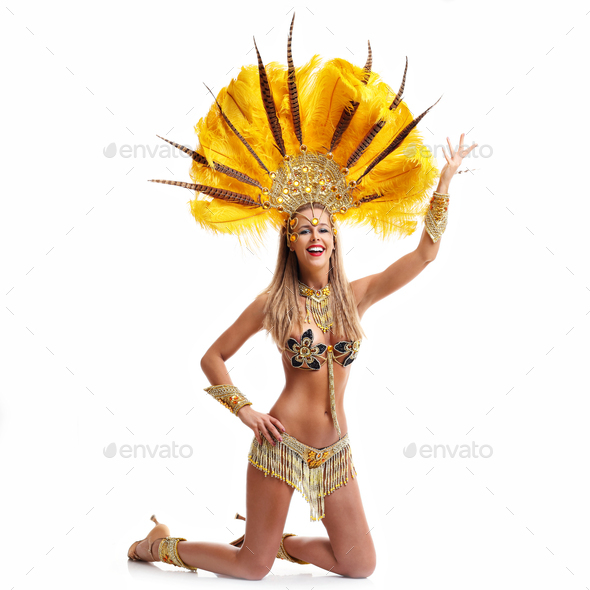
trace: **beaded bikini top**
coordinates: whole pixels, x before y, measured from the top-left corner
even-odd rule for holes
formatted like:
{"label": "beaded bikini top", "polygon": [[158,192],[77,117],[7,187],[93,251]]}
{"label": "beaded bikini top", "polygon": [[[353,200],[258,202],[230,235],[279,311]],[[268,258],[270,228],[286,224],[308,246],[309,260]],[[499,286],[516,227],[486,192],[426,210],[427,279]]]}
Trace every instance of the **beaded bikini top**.
{"label": "beaded bikini top", "polygon": [[340,341],[333,346],[320,343],[313,345],[314,336],[312,330],[308,329],[302,334],[300,343],[294,338],[289,338],[283,351],[288,354],[288,350],[295,354],[290,356],[291,365],[296,368],[311,370],[319,370],[327,360],[329,383],[331,412],[334,425],[340,439],[341,433],[337,418],[335,406],[333,370],[332,360],[345,367],[350,365],[356,358],[360,349],[361,340],[353,341]]}

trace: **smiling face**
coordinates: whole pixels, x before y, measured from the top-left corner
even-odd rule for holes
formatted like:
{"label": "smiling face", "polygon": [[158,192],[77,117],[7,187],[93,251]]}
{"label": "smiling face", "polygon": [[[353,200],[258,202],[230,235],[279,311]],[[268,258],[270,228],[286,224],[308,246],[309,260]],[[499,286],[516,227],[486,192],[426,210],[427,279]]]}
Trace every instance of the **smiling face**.
{"label": "smiling face", "polygon": [[[296,213],[298,219],[298,223],[295,230],[299,235],[298,239],[290,245],[290,249],[295,252],[300,266],[313,268],[321,267],[328,264],[331,255],[334,249],[334,239],[333,232],[328,212],[317,206],[313,210],[309,206],[300,210],[302,214]],[[314,226],[310,221],[315,216],[319,219],[319,223]]]}

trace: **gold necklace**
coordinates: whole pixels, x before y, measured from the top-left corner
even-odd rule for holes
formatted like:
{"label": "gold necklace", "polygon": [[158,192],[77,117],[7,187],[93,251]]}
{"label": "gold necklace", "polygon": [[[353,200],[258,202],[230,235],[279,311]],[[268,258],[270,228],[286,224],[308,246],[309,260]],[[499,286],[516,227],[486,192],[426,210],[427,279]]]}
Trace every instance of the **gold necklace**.
{"label": "gold necklace", "polygon": [[328,332],[333,324],[332,314],[329,305],[330,285],[329,283],[323,288],[319,290],[312,289],[299,280],[299,291],[301,295],[306,297],[306,315],[305,322],[310,324],[309,317],[310,308],[313,318],[317,325],[324,333]]}

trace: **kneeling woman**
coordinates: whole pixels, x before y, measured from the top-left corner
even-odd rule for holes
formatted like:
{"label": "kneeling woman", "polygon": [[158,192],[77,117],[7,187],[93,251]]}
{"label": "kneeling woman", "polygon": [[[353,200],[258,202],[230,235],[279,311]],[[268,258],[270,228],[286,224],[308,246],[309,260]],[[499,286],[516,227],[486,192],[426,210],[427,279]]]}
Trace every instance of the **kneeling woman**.
{"label": "kneeling woman", "polygon": [[[436,256],[448,217],[448,187],[463,158],[476,146],[463,147],[463,134],[456,152],[449,143],[450,156],[440,175],[412,131],[427,111],[414,120],[401,97],[405,81],[396,95],[371,70],[371,53],[364,69],[342,60],[332,60],[320,68],[316,57],[303,67],[295,69],[290,54],[292,23],[288,47],[288,70],[266,70],[258,53],[259,67],[242,68],[238,78],[221,90],[209,114],[198,123],[200,151],[169,142],[192,156],[194,184],[172,181],[155,181],[187,187],[212,198],[191,200],[191,211],[201,226],[245,238],[256,236],[268,225],[280,229],[278,260],[272,282],[205,353],[200,365],[212,385],[205,389],[254,432],[248,456],[246,534],[228,545],[171,537],[167,526],[157,523],[146,539],[133,544],[127,553],[131,559],[162,561],[193,570],[200,569],[247,579],[261,579],[269,573],[276,557],[302,564],[309,563],[342,576],[367,577],[375,570],[375,550],[361,500],[343,403],[349,373],[358,355],[364,333],[359,322],[368,308],[414,279]],[[287,383],[269,413],[259,412],[230,380],[225,362],[260,330],[267,330],[281,353]],[[340,214],[345,221],[367,223],[382,236],[412,234],[420,217],[425,225],[418,247],[380,272],[348,283],[343,266],[342,240],[335,222]],[[309,503],[311,520],[323,522],[328,537],[303,537],[283,532],[294,489]],[[407,138],[415,143],[412,149],[388,158]],[[439,175],[438,189],[430,198],[425,194]],[[269,130],[256,127],[267,119]],[[327,107],[325,97],[329,91],[332,100]]]}

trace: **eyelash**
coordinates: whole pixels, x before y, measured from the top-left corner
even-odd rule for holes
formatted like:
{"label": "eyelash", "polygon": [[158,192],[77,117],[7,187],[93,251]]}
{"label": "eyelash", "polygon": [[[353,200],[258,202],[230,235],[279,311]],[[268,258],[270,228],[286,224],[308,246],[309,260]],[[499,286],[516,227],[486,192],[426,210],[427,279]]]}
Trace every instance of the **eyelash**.
{"label": "eyelash", "polygon": [[[323,233],[329,232],[329,230],[325,228],[323,228],[319,231]],[[309,230],[302,230],[300,233],[302,234],[311,231]]]}

